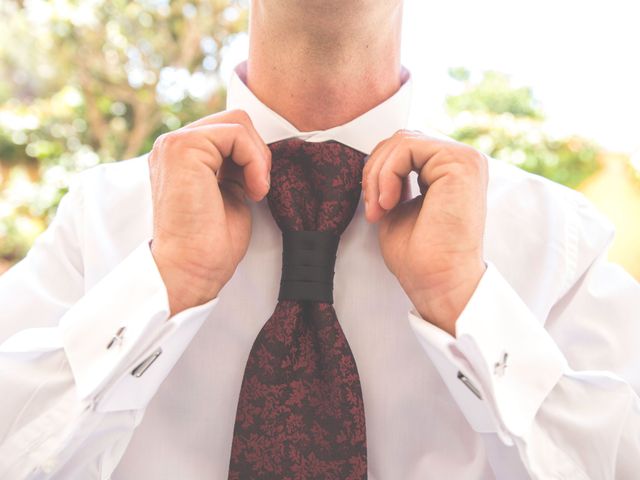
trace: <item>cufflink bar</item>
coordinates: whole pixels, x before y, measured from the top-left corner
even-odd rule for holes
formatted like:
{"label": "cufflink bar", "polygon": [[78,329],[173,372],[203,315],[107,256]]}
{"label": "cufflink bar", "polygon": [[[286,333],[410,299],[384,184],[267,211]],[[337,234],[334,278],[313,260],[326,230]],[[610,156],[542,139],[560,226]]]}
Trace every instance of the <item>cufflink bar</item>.
{"label": "cufflink bar", "polygon": [[133,369],[131,373],[133,376],[138,378],[142,376],[145,372],[155,361],[162,353],[162,349],[159,348],[153,352],[153,353],[137,366]]}
{"label": "cufflink bar", "polygon": [[478,399],[482,400],[482,396],[480,392],[471,382],[468,377],[467,377],[460,371],[458,371],[457,376],[458,379],[475,395]]}
{"label": "cufflink bar", "polygon": [[116,333],[112,338],[107,345],[106,349],[110,349],[115,345],[121,345],[123,338],[124,331],[126,330],[126,327],[120,327]]}
{"label": "cufflink bar", "polygon": [[504,376],[504,374],[508,365],[507,364],[508,355],[505,351],[501,360],[495,363],[494,368],[494,374],[500,377]]}

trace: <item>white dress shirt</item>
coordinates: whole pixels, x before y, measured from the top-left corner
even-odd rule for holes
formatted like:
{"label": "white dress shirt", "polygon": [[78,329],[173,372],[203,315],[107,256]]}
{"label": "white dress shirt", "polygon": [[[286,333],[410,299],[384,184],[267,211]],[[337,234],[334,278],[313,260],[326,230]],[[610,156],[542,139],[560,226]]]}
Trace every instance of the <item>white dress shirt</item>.
{"label": "white dress shirt", "polygon": [[[362,200],[341,238],[335,268],[334,305],[358,366],[365,401],[369,480],[426,479],[640,479],[640,336],[640,285],[620,267],[607,262],[605,254],[613,235],[612,228],[579,193],[490,158],[485,252],[486,272],[458,320],[456,339],[422,319],[382,260],[377,237],[377,225],[366,222]],[[38,238],[27,257],[0,278],[0,479],[226,479],[237,402],[245,364],[254,339],[276,305],[281,271],[281,235],[265,200],[250,203],[253,229],[248,251],[217,298],[168,318],[168,296],[147,244],[152,237],[152,206],[147,157],[97,166],[77,175],[49,228]],[[391,97],[355,120],[325,131],[301,132],[257,99],[245,85],[237,68],[229,84],[228,107],[246,110],[265,143],[296,136],[309,141],[336,140],[365,153],[399,129],[406,128],[411,100],[411,78]],[[420,194],[415,173],[411,175],[412,195]]]}

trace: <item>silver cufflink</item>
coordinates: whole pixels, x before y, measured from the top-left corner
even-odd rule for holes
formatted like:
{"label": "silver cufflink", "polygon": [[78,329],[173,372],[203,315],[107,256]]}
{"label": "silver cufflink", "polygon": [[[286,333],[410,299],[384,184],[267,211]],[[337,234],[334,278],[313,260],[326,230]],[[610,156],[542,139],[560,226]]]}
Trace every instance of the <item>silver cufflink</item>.
{"label": "silver cufflink", "polygon": [[124,331],[126,330],[126,327],[120,327],[116,333],[112,338],[107,345],[106,349],[111,349],[113,346],[117,344],[118,346],[122,344]]}
{"label": "silver cufflink", "polygon": [[500,377],[502,377],[504,374],[508,365],[507,364],[508,354],[504,351],[502,358],[502,359],[495,363],[494,368],[494,374]]}
{"label": "silver cufflink", "polygon": [[162,349],[159,348],[155,351],[132,370],[131,375],[138,378],[142,376],[145,372],[155,361],[162,353]]}
{"label": "silver cufflink", "polygon": [[458,371],[457,376],[458,379],[475,395],[478,399],[482,400],[482,396],[479,390],[473,384],[466,375],[465,375],[460,371]]}

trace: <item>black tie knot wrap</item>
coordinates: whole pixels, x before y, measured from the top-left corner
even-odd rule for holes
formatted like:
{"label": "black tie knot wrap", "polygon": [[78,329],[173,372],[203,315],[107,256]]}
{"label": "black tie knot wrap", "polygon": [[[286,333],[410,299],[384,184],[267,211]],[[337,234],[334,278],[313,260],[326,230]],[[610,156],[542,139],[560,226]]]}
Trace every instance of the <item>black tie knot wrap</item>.
{"label": "black tie knot wrap", "polygon": [[272,153],[271,187],[267,197],[271,212],[282,233],[283,244],[282,257],[282,273],[278,300],[309,301],[333,304],[333,280],[337,249],[341,235],[353,217],[361,194],[361,179],[365,154],[335,141],[317,142],[307,142],[301,139],[288,139],[268,145]]}
{"label": "black tie knot wrap", "polygon": [[303,300],[320,302],[333,303],[333,285],[334,269],[338,244],[340,236],[334,233],[326,231],[289,231],[283,232],[282,273],[278,300]]}

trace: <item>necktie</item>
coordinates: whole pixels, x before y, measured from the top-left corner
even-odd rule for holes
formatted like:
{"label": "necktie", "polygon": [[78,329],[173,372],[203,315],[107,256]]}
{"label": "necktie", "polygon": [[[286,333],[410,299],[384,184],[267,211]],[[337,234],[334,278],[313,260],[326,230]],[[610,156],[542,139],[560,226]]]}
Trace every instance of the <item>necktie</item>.
{"label": "necktie", "polygon": [[353,355],[338,321],[333,305],[333,270],[340,236],[352,219],[361,194],[361,178],[365,155],[336,141],[308,142],[298,139],[289,139],[269,144],[272,154],[271,187],[267,197],[269,208],[283,236],[282,271],[278,301],[272,314],[256,338],[246,364],[235,420],[229,475],[231,480],[260,479],[282,479],[363,480],[367,474],[364,406],[358,372]]}

